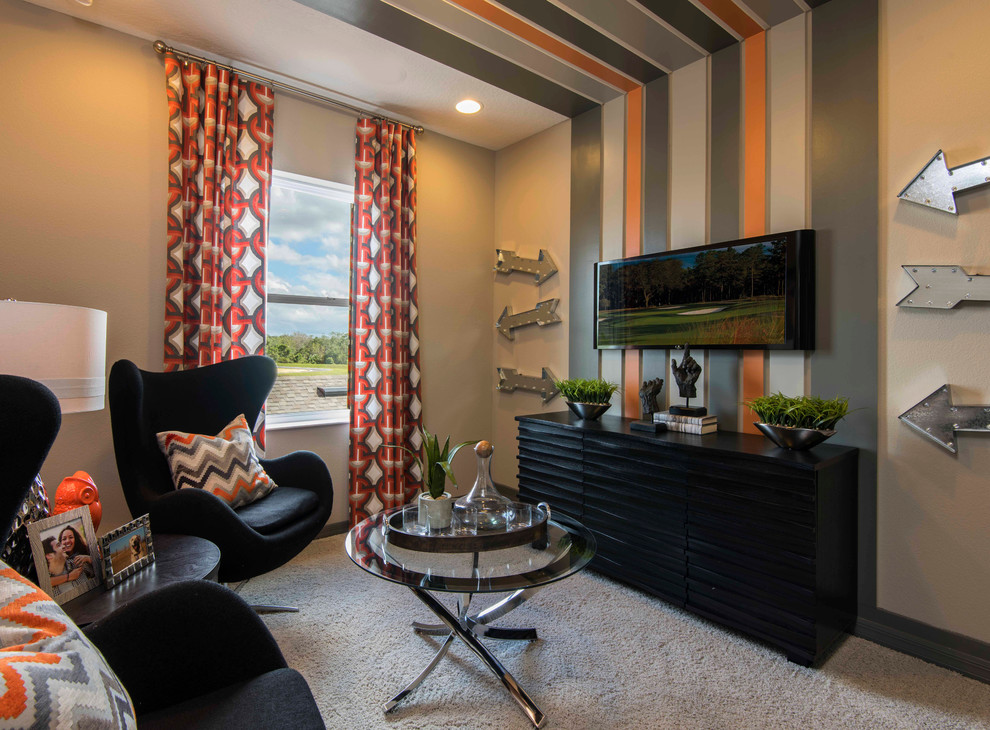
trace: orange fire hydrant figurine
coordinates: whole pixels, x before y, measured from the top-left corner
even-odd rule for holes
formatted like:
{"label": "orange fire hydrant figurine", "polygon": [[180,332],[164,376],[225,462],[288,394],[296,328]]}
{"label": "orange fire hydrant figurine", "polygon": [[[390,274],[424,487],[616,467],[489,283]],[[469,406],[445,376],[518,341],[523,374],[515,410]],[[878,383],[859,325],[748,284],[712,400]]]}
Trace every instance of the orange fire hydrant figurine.
{"label": "orange fire hydrant figurine", "polygon": [[99,495],[98,490],[91,476],[84,471],[78,471],[74,474],[62,480],[56,491],[53,514],[59,514],[88,504],[93,524],[94,530],[98,529],[102,516],[102,506],[99,501]]}

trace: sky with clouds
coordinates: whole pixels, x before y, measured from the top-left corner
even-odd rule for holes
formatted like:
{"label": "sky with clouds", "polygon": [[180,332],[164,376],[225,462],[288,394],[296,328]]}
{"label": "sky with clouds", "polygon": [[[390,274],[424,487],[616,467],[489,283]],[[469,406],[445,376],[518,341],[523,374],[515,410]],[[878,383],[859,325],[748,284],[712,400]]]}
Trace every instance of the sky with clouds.
{"label": "sky with clouds", "polygon": [[[268,292],[275,293],[347,298],[349,281],[349,239],[350,203],[279,186],[277,182],[272,186],[269,225],[268,268]],[[267,321],[269,335],[289,334],[299,332],[316,335],[347,331],[347,307],[305,306],[269,303]]]}

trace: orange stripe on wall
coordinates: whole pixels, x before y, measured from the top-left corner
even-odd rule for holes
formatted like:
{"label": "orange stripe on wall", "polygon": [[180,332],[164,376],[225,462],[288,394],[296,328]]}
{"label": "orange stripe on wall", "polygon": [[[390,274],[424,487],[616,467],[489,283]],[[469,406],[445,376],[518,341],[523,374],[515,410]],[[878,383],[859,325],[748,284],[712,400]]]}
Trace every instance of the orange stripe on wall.
{"label": "orange stripe on wall", "polygon": [[698,0],[701,4],[707,8],[741,37],[746,39],[763,31],[762,27],[731,0]]}
{"label": "orange stripe on wall", "polygon": [[744,64],[744,217],[743,230],[744,236],[763,235],[766,231],[766,33],[761,33],[743,42]]}
{"label": "orange stripe on wall", "polygon": [[[638,256],[642,250],[642,196],[643,154],[643,89],[639,87],[626,95],[625,235],[624,242],[624,257]],[[640,355],[639,350],[624,350],[623,381],[623,415],[637,418],[640,414],[640,404],[638,393],[640,382]]]}
{"label": "orange stripe on wall", "polygon": [[639,84],[528,23],[485,0],[447,0],[452,4],[457,5],[483,19],[541,48],[545,51],[570,64],[625,92],[629,92],[638,88]]}
{"label": "orange stripe on wall", "polygon": [[[744,78],[744,107],[743,114],[744,138],[743,232],[746,237],[766,234],[766,33],[762,32],[746,39],[743,44]],[[764,380],[765,351],[743,350],[742,365],[742,397],[746,400],[763,395],[765,391]],[[751,412],[744,408],[742,427],[744,432],[756,433]]]}

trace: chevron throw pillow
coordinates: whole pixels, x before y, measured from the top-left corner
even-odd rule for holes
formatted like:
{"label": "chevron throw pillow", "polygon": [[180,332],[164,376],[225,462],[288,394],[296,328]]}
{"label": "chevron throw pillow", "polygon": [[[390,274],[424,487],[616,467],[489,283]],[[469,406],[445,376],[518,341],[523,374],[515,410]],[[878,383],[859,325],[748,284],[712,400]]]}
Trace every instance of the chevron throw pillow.
{"label": "chevron throw pillow", "polygon": [[0,703],[0,728],[136,728],[135,710],[127,692],[102,655],[56,603],[37,587],[4,563],[0,562]]}
{"label": "chevron throw pillow", "polygon": [[261,465],[255,452],[253,438],[243,413],[236,418],[215,436],[192,434],[176,431],[165,431],[157,434],[158,443],[168,462],[176,489],[197,488],[206,490],[236,508],[253,502],[267,495],[277,486]]}

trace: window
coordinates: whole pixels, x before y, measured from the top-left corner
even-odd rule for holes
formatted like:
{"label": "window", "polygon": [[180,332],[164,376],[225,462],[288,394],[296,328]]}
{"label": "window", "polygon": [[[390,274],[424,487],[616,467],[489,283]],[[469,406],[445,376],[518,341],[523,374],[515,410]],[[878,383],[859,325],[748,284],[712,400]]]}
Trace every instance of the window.
{"label": "window", "polygon": [[267,331],[266,354],[278,362],[278,378],[268,400],[267,410],[269,426],[310,424],[345,420],[348,341],[348,299],[353,187],[275,170],[272,180],[267,265]]}

